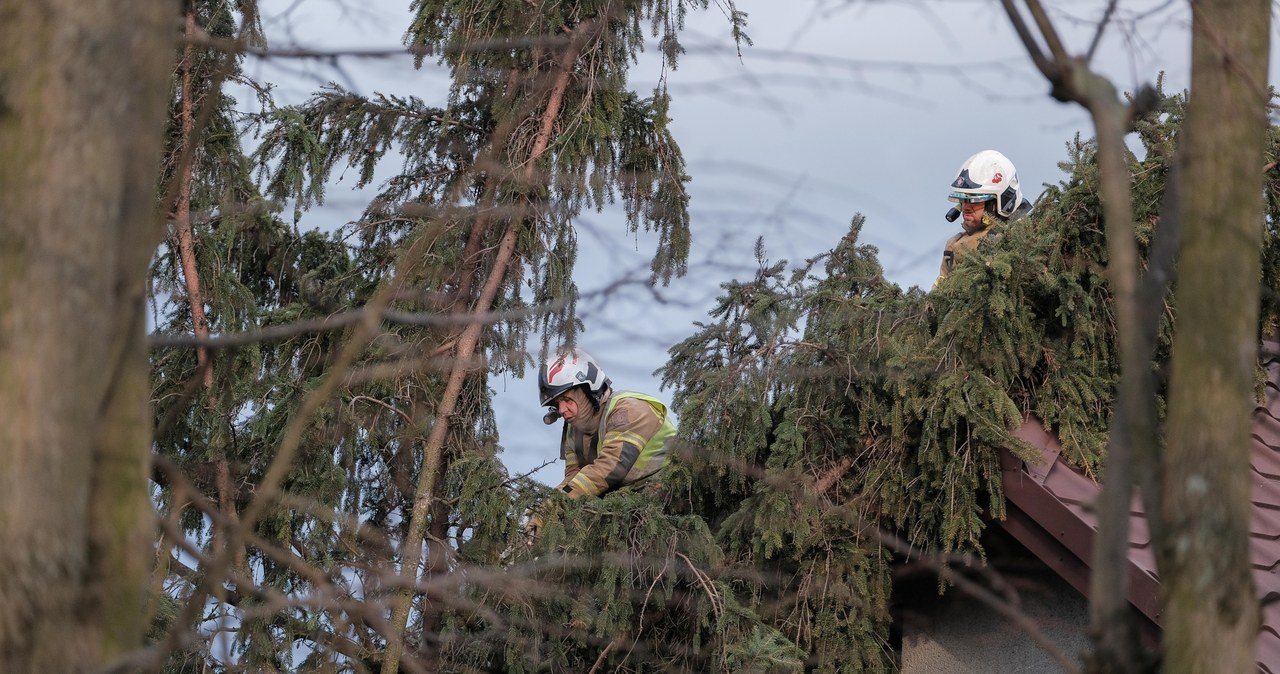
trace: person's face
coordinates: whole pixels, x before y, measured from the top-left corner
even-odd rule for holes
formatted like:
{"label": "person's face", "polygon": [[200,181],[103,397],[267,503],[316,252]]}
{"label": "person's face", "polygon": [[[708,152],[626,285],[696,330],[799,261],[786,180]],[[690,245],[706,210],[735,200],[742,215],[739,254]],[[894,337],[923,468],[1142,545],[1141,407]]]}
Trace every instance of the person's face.
{"label": "person's face", "polygon": [[960,205],[963,218],[962,225],[965,230],[973,230],[982,228],[982,221],[986,206],[986,202],[967,202]]}
{"label": "person's face", "polygon": [[565,393],[552,400],[552,405],[567,422],[573,423],[579,412],[577,401],[570,397]]}

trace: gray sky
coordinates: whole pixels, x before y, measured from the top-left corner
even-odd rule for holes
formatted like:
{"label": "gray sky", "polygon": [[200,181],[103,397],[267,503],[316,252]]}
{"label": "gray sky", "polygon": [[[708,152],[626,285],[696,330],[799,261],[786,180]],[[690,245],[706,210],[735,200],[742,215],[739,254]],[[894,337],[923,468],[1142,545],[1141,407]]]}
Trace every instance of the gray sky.
{"label": "gray sky", "polygon": [[[634,289],[601,303],[591,293],[617,282],[620,270],[645,279],[654,239],[627,235],[621,215],[589,213],[580,219],[579,280],[587,328],[579,344],[598,358],[618,388],[646,391],[670,401],[649,373],[665,364],[667,348],[692,333],[692,321],[704,319],[722,281],[752,275],[754,240],[763,235],[770,259],[797,262],[833,247],[856,212],[866,216],[862,242],[877,246],[888,277],[903,287],[932,284],[944,241],[959,228],[945,221],[947,187],[964,158],[982,149],[999,149],[1013,160],[1028,199],[1065,177],[1058,167],[1074,134],[1092,137],[1092,125],[1081,107],[1056,103],[1013,34],[998,2],[977,0],[789,0],[736,0],[754,43],[737,58],[722,11],[693,14],[682,38],[689,52],[666,78],[673,97],[673,129],[688,163],[694,240],[689,275],[654,293]],[[405,0],[362,0],[358,10],[334,0],[265,0],[264,19],[273,48],[297,44],[326,50],[398,46],[410,18]],[[1187,86],[1189,41],[1183,3],[1121,2],[1120,19],[1144,16],[1135,32],[1124,26],[1108,30],[1093,65],[1125,92],[1165,71],[1168,91]],[[430,64],[416,72],[407,57],[374,60],[344,59],[332,65],[292,65],[285,73],[272,64],[249,63],[250,74],[283,83],[278,91],[285,100],[298,100],[329,79],[363,94],[379,92],[419,96],[430,102],[444,86],[446,74]],[[556,455],[559,427],[541,425],[533,371],[527,379],[493,381],[505,461],[513,471],[525,471]],[[1059,0],[1049,4],[1070,52],[1083,53],[1105,2]],[[342,223],[357,217],[366,200],[336,184],[321,212],[305,215],[302,224]],[[632,70],[632,87],[641,94],[651,91],[662,74],[655,58],[645,58]],[[536,474],[542,481],[557,483],[563,469],[555,463]]]}

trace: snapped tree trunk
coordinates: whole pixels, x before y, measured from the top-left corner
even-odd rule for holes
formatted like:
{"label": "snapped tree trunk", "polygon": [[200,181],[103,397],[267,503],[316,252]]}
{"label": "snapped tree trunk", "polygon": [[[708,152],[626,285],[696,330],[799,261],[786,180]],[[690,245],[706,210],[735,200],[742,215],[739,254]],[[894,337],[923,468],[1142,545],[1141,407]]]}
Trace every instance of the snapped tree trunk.
{"label": "snapped tree trunk", "polygon": [[147,495],[150,424],[144,316],[145,274],[160,234],[155,207],[155,183],[161,160],[166,95],[174,61],[176,6],[164,3],[85,3],[80,0],[0,0],[0,237],[0,404],[5,420],[0,426],[0,578],[0,672],[88,672],[142,644],[154,515]]}
{"label": "snapped tree trunk", "polygon": [[1169,420],[1162,502],[1166,538],[1158,543],[1159,569],[1165,593],[1164,636],[1166,672],[1253,671],[1259,612],[1248,555],[1248,526],[1250,519],[1250,418],[1253,375],[1256,366],[1263,206],[1263,149],[1267,123],[1270,4],[1264,0],[1210,0],[1193,3],[1192,88],[1179,151],[1185,179],[1180,195],[1183,224],[1176,299],[1177,313],[1169,398]]}

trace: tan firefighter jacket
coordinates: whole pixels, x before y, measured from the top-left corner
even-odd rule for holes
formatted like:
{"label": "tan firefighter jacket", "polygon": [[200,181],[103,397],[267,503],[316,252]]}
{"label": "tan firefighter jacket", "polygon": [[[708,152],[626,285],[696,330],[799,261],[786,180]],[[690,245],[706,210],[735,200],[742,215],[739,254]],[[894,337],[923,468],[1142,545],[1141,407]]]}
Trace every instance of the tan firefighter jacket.
{"label": "tan firefighter jacket", "polygon": [[964,256],[978,247],[982,240],[1003,224],[1013,219],[1027,216],[1032,210],[1032,204],[1024,198],[1013,211],[1008,219],[989,212],[983,214],[982,228],[971,231],[965,230],[948,239],[944,248],[943,257],[938,276],[933,285],[934,288],[953,271],[959,262]]}
{"label": "tan firefighter jacket", "polygon": [[994,219],[988,217],[983,219],[987,226],[973,232],[962,231],[949,239],[945,244],[943,256],[938,276],[935,281],[934,286],[949,275],[964,255],[976,249],[983,238],[992,231],[995,225],[987,221]]}
{"label": "tan firefighter jacket", "polygon": [[565,477],[558,487],[572,498],[588,495],[597,496],[645,480],[663,467],[666,457],[666,444],[677,432],[664,404],[652,397],[641,393],[620,391],[608,398],[598,426],[589,432],[566,422],[562,433],[561,458],[565,460]]}

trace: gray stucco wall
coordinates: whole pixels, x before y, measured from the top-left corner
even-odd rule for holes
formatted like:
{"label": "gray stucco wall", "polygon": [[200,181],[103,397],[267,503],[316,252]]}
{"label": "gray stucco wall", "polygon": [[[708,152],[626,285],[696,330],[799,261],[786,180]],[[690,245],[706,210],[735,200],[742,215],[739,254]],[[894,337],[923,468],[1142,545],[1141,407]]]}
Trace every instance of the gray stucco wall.
{"label": "gray stucco wall", "polygon": [[[944,595],[917,599],[904,615],[902,657],[904,674],[957,674],[1062,672],[1061,667],[1026,635],[984,604],[951,587]],[[1055,574],[1046,571],[1020,574],[1006,579],[1013,581],[1023,605],[1021,610],[1036,622],[1044,634],[1052,639],[1066,656],[1078,665],[1090,646],[1087,639],[1088,605],[1083,596]]]}

